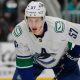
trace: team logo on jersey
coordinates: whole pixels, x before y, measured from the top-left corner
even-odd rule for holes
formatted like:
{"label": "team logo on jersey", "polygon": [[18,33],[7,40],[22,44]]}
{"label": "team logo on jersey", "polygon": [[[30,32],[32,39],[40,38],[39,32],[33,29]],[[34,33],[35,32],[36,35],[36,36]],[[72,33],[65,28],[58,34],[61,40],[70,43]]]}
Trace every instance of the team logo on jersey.
{"label": "team logo on jersey", "polygon": [[61,33],[64,32],[65,26],[63,22],[61,21],[56,21],[55,24],[55,29],[54,27],[55,32]]}
{"label": "team logo on jersey", "polygon": [[16,26],[16,27],[13,32],[14,36],[18,37],[22,34],[22,30],[20,26]]}

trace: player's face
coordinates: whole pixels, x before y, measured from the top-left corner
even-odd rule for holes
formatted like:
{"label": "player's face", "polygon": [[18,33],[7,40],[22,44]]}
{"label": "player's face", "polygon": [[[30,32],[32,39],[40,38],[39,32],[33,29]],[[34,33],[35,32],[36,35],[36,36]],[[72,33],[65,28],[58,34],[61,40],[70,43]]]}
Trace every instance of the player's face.
{"label": "player's face", "polygon": [[27,19],[28,25],[31,30],[33,34],[37,35],[41,35],[43,31],[43,19],[40,17],[28,17]]}

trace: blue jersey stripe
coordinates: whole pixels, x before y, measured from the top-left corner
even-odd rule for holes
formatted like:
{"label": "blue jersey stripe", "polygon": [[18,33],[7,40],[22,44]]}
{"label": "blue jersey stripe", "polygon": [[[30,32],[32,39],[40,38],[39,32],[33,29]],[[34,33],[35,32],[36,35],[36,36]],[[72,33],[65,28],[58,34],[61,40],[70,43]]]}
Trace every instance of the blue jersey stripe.
{"label": "blue jersey stripe", "polygon": [[27,57],[31,57],[31,55],[29,56],[22,56],[16,55],[16,57],[27,58]]}

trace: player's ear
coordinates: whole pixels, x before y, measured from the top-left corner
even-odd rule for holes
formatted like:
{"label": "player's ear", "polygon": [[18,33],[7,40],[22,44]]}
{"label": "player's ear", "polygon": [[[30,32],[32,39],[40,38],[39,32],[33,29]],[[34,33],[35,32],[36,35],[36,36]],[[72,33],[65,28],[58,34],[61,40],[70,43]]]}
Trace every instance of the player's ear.
{"label": "player's ear", "polygon": [[24,21],[26,19],[24,15]]}
{"label": "player's ear", "polygon": [[24,20],[27,21],[28,17],[26,16],[24,16]]}

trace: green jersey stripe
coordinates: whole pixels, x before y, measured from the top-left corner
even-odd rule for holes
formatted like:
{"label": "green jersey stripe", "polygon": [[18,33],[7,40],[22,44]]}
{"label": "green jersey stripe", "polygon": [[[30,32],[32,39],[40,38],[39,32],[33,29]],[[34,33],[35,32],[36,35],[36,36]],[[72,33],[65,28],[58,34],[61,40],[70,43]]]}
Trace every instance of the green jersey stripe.
{"label": "green jersey stripe", "polygon": [[72,47],[72,43],[70,42],[68,42],[68,47],[71,51]]}
{"label": "green jersey stripe", "polygon": [[34,65],[33,64],[33,59],[31,58],[18,58],[17,56],[16,61],[16,66],[21,67],[26,67]]}

